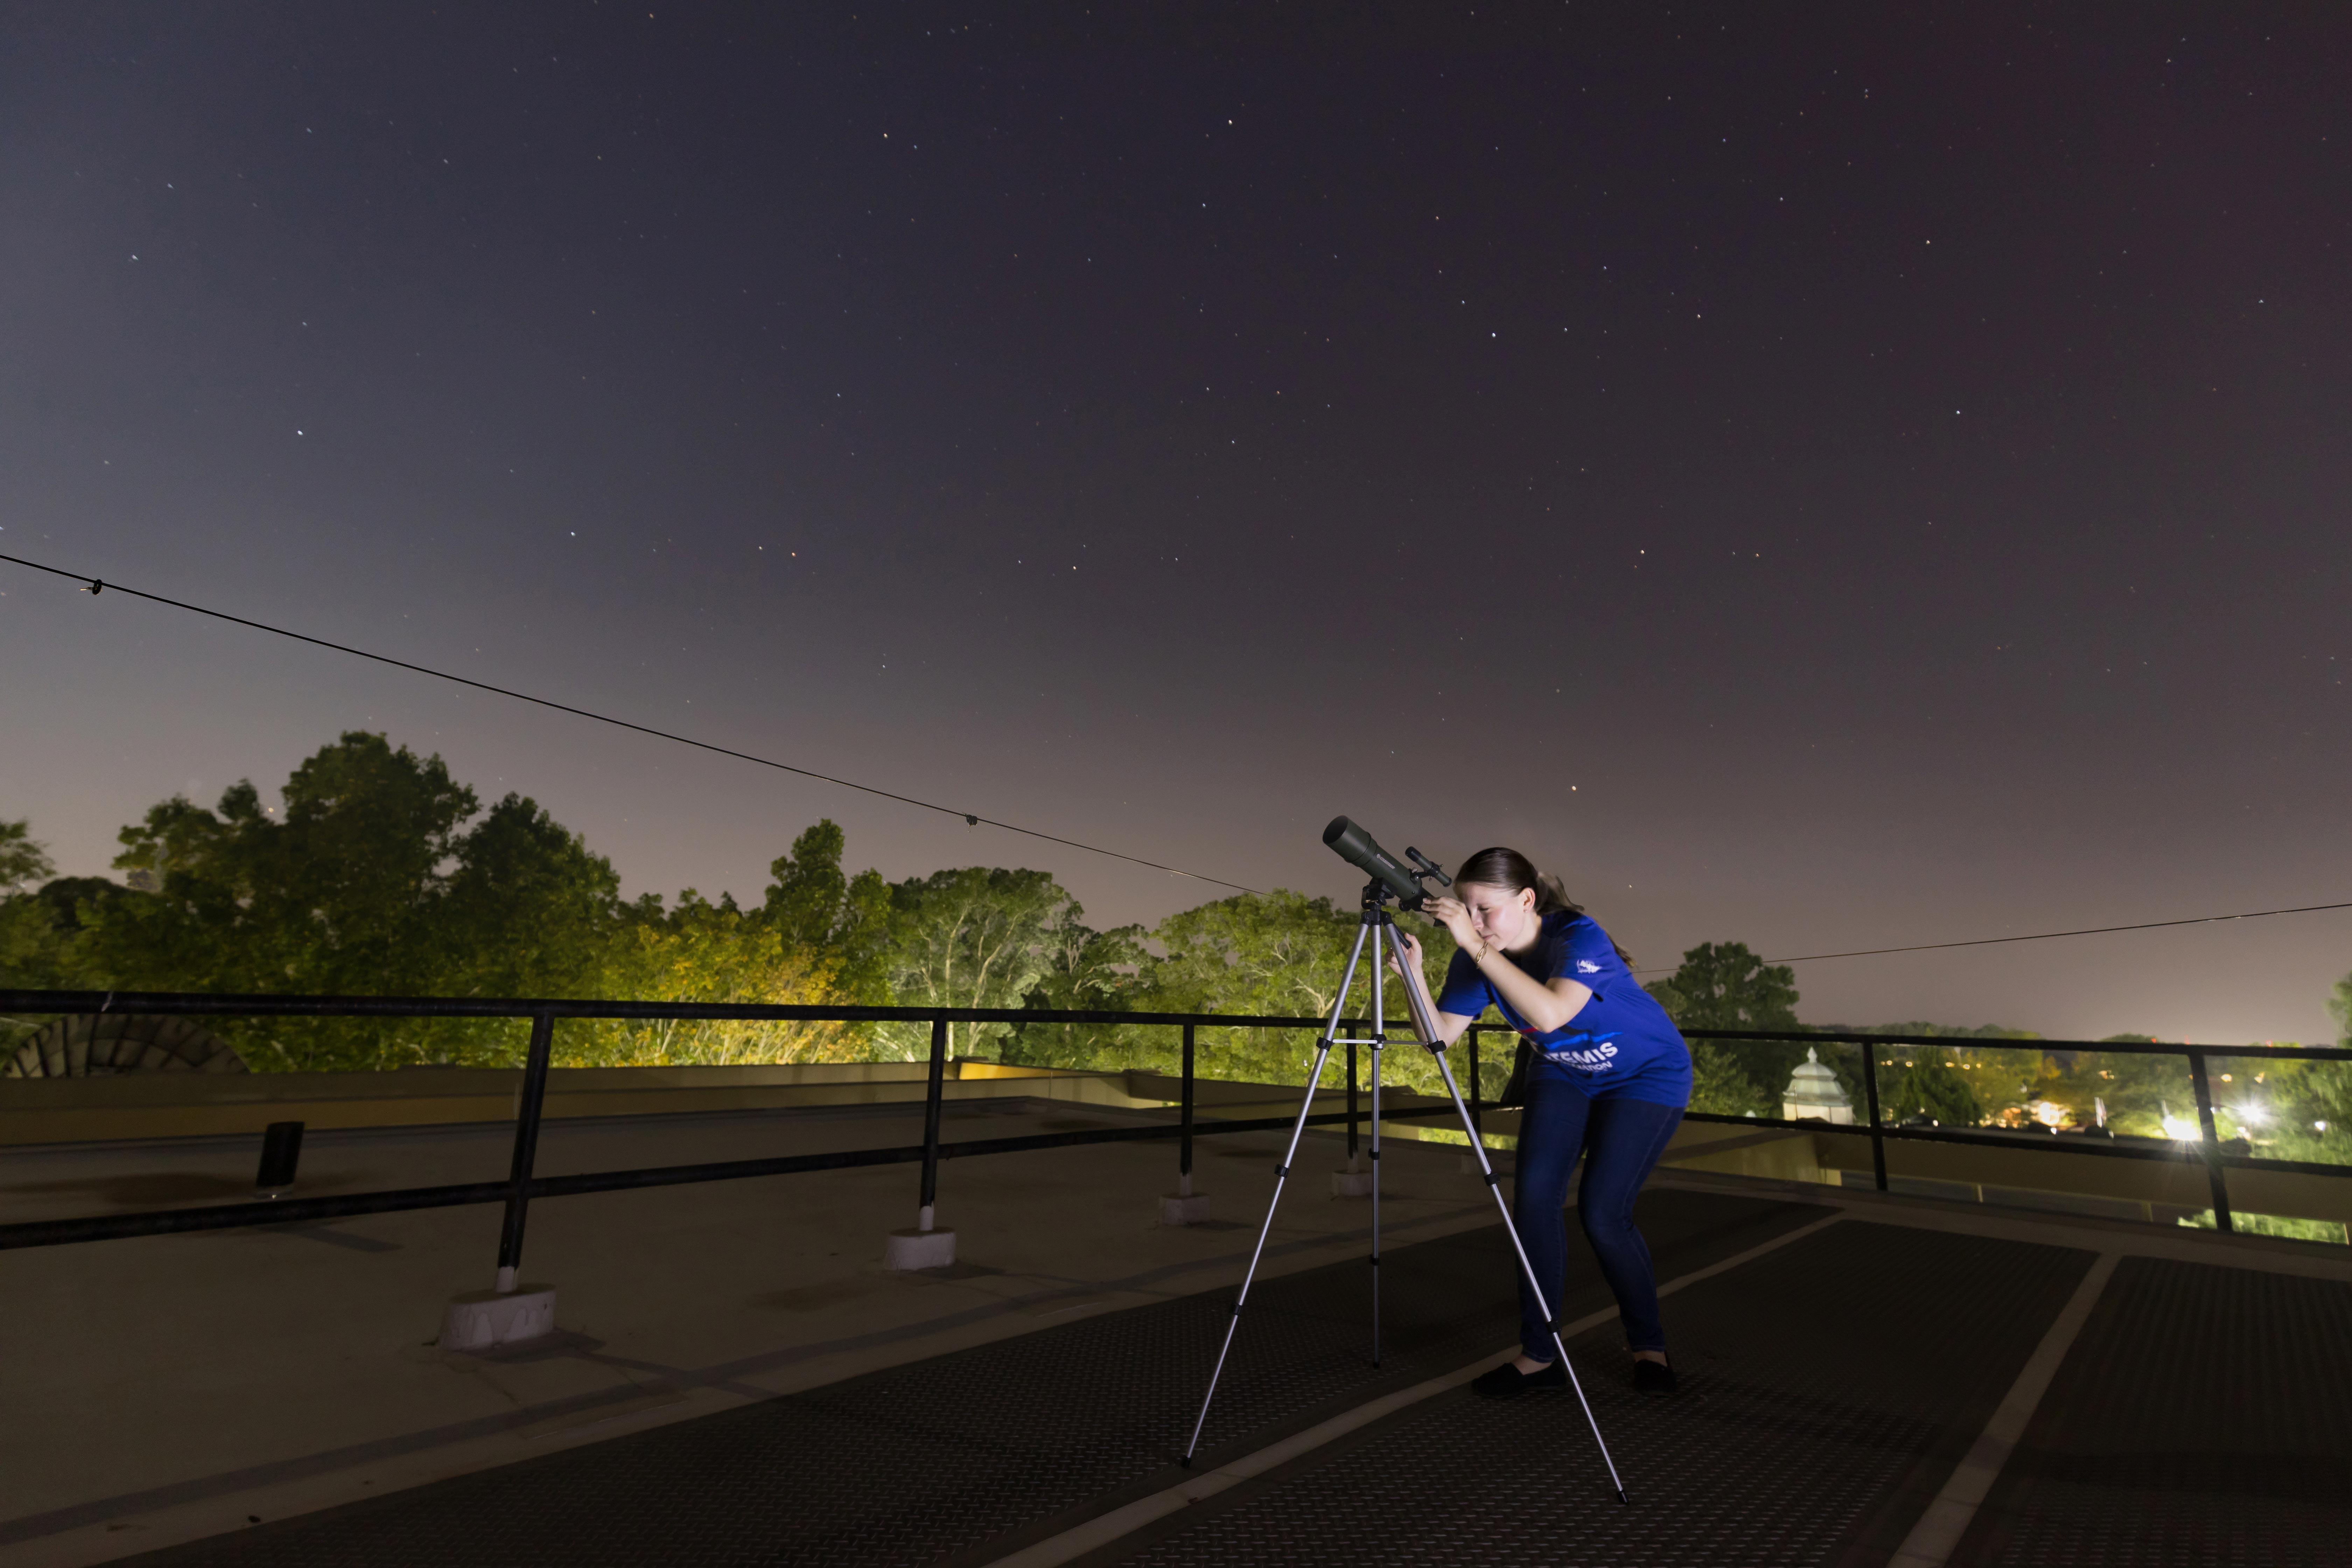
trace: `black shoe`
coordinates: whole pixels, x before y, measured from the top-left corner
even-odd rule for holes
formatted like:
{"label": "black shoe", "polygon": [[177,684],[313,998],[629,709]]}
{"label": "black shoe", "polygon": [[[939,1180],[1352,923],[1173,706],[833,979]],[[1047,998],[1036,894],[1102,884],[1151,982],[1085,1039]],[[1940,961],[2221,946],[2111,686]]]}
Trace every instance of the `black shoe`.
{"label": "black shoe", "polygon": [[1661,1395],[1675,1394],[1677,1389],[1676,1378],[1669,1365],[1644,1359],[1636,1359],[1633,1363],[1633,1384],[1636,1392],[1646,1394]]}
{"label": "black shoe", "polygon": [[1470,1386],[1475,1394],[1489,1399],[1509,1399],[1534,1389],[1565,1387],[1567,1383],[1565,1369],[1557,1362],[1548,1363],[1532,1373],[1523,1373],[1509,1361],[1473,1380]]}

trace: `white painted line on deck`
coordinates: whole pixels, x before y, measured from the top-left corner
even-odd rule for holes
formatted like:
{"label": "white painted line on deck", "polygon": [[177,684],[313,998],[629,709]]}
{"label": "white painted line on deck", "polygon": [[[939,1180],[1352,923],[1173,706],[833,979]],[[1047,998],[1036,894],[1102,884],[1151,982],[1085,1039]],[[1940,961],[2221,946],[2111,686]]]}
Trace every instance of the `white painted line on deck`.
{"label": "white painted line on deck", "polygon": [[[1662,1298],[1692,1285],[1740,1267],[1776,1249],[1820,1231],[1848,1217],[1847,1211],[1840,1211],[1787,1232],[1767,1242],[1711,1265],[1681,1276],[1659,1287],[1659,1294]],[[1580,1331],[1607,1319],[1611,1314],[1605,1310],[1580,1321],[1570,1331]]]}
{"label": "white painted line on deck", "polygon": [[1973,1445],[1890,1561],[1889,1568],[1943,1568],[2016,1447],[2063,1361],[2083,1328],[2120,1260],[2117,1252],[2103,1252],[2094,1262]]}
{"label": "white painted line on deck", "polygon": [[[989,1568],[1057,1568],[1151,1523],[1274,1468],[1390,1415],[1467,1383],[1517,1353],[1514,1344],[1467,1365],[1358,1406],[1276,1443],[1101,1515],[1061,1533],[994,1561]],[[1842,1210],[1796,1228],[1721,1261],[1681,1276],[1659,1287],[1661,1297],[1727,1271],[1846,1218]],[[1572,1338],[1617,1317],[1613,1305],[1562,1325],[1562,1339]]]}

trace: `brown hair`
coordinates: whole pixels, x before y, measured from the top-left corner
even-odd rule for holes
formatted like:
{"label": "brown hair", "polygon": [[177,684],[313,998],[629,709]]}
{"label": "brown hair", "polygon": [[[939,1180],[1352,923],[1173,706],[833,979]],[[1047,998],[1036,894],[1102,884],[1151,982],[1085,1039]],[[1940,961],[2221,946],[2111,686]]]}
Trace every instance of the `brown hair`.
{"label": "brown hair", "polygon": [[[1561,911],[1576,917],[1585,915],[1584,908],[1570,898],[1557,875],[1538,872],[1529,860],[1515,849],[1496,846],[1476,852],[1463,862],[1455,873],[1455,885],[1471,884],[1501,888],[1514,893],[1532,888],[1536,894],[1536,911],[1538,916]],[[1612,937],[1612,942],[1621,961],[1631,969],[1634,960]]]}

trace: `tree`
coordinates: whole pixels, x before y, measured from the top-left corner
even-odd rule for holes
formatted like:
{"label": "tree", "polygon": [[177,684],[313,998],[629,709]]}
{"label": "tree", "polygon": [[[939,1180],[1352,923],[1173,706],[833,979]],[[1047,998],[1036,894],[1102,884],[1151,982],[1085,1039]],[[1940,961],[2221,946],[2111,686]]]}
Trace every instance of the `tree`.
{"label": "tree", "polygon": [[[1046,936],[1069,898],[1049,874],[1033,870],[972,867],[940,871],[891,885],[892,939],[887,958],[889,985],[900,1005],[966,1008],[1013,1007],[1044,977]],[[929,1055],[929,1030],[923,1025],[890,1024],[877,1030],[887,1049],[906,1060]],[[950,1024],[947,1044],[950,1054],[979,1055],[982,1043],[1005,1034],[1006,1024]]]}
{"label": "tree", "polygon": [[1709,942],[1686,951],[1674,976],[1647,989],[1663,1003],[1681,1027],[1755,1030],[1801,1030],[1794,1009],[1799,999],[1792,967],[1767,964],[1741,942]]}
{"label": "tree", "polygon": [[[844,834],[828,820],[809,828],[770,867],[774,881],[755,910],[685,893],[672,910],[652,894],[625,906],[613,866],[529,798],[510,794],[486,811],[437,756],[422,757],[378,734],[351,731],[303,762],[285,784],[281,811],[244,781],[209,809],[175,796],[121,833],[127,889],[94,879],[0,900],[0,961],[30,976],[35,945],[65,929],[92,983],[125,988],[364,994],[612,997],[798,1005],[888,1003],[894,950],[935,938],[948,884],[981,883],[1043,903],[1024,918],[1036,927],[1065,896],[1039,873],[970,871],[905,885],[899,903],[877,872],[843,873]],[[226,1020],[222,1028],[257,1068],[352,1070],[425,1061],[488,1066],[520,1059],[523,1031],[502,1020]],[[845,1059],[872,1034],[870,1025],[767,1023],[565,1026],[558,1050],[565,1062],[730,1062]],[[1036,976],[1032,930],[1007,934],[982,917],[946,934],[943,967],[917,993],[981,1005],[1011,1004]],[[20,825],[0,837],[0,867],[26,879],[47,869]],[[35,896],[55,907],[46,922],[16,907]]]}
{"label": "tree", "polygon": [[[1131,1007],[1148,956],[1143,944],[1144,927],[1131,925],[1098,931],[1084,924],[1082,907],[1072,900],[1042,932],[1042,972],[1019,1005],[1042,1010],[1118,1011]],[[1015,1026],[1003,1042],[1001,1060],[1027,1066],[1073,1068],[1123,1067],[1173,1061],[1174,1041],[1159,1039],[1171,1031],[1118,1025],[1025,1023]]]}
{"label": "tree", "polygon": [[509,794],[454,845],[455,864],[440,890],[434,926],[441,946],[439,985],[450,994],[492,996],[588,995],[597,992],[620,911],[619,877],[610,863],[525,796]]}
{"label": "tree", "polygon": [[[508,796],[469,832],[479,803],[436,756],[422,758],[380,735],[354,731],[303,761],[283,786],[283,812],[266,806],[249,781],[232,786],[211,811],[176,796],[151,809],[142,823],[123,829],[117,864],[147,893],[92,904],[83,952],[103,984],[122,988],[362,994],[553,994],[590,988],[600,965],[598,928],[617,921],[617,880],[610,867],[524,797]],[[314,1069],[378,1068],[409,1061],[509,1062],[520,1058],[524,1036],[505,1021],[339,1019],[224,1020],[223,1030],[253,1067]]]}
{"label": "tree", "polygon": [[[713,905],[689,888],[679,895],[677,909],[665,912],[651,896],[633,907],[609,960],[605,984],[613,996],[724,1004],[814,1005],[834,1000],[832,963],[822,951],[790,942],[776,922],[741,910],[727,897]],[[738,1065],[853,1059],[860,1047],[854,1026],[832,1021],[648,1019],[611,1021],[567,1027],[566,1065]]]}
{"label": "tree", "polygon": [[[771,882],[758,909],[743,911],[726,895],[714,904],[688,889],[667,912],[657,896],[647,895],[625,910],[604,983],[606,995],[681,1001],[794,1005],[887,1005],[888,966],[894,919],[888,885],[872,869],[850,877],[841,869],[846,837],[834,822],[823,820],[798,835],[787,854],[771,862]],[[598,1027],[575,1059],[615,1065],[785,1063],[862,1059],[876,1031],[872,1025],[830,1021],[724,1021],[647,1020]]]}
{"label": "tree", "polygon": [[[1708,942],[1685,952],[1681,964],[1669,979],[1645,987],[1682,1029],[1781,1030],[1793,1037],[1808,1033],[1794,1013],[1799,994],[1790,965],[1768,965],[1743,942]],[[1695,1075],[1693,1104],[1727,1114],[1778,1114],[1785,1089],[1797,1066],[1804,1060],[1808,1041],[1691,1041]],[[1822,1059],[1836,1072],[1859,1112],[1864,1101],[1850,1049],[1823,1048]]]}
{"label": "tree", "polygon": [[[44,900],[39,893],[23,891],[26,885],[51,877],[55,869],[43,847],[30,839],[28,820],[0,822],[0,985],[30,989],[54,987],[68,980],[69,940],[58,921],[55,900]],[[27,1017],[0,1017],[0,1053],[10,1052],[46,1020]]]}
{"label": "tree", "polygon": [[56,878],[25,896],[45,909],[58,931],[70,938],[81,931],[98,911],[131,893],[123,885],[100,877]]}
{"label": "tree", "polygon": [[0,821],[0,896],[15,896],[26,884],[39,882],[55,876],[55,868],[43,846],[30,839],[28,818],[11,822]]}
{"label": "tree", "polygon": [[[1150,973],[1155,1009],[1172,1011],[1318,1016],[1327,1015],[1335,998],[1359,921],[1337,910],[1329,900],[1278,889],[1270,894],[1244,893],[1181,911],[1164,920],[1152,932],[1164,952]],[[1215,1043],[1215,1068],[1202,1061],[1203,1075],[1253,1081],[1302,1082],[1313,1038],[1296,1030],[1238,1029]],[[1198,1041],[1204,1055],[1212,1048],[1210,1038]]]}
{"label": "tree", "polygon": [[2272,1059],[2257,1063],[2247,1059],[2231,1065],[2251,1074],[2255,1087],[2233,1095],[2238,1118],[2248,1124],[2259,1153],[2266,1157],[2341,1164],[2352,1163],[2352,1061]]}
{"label": "tree", "polygon": [[1882,1111],[1896,1121],[1921,1114],[1941,1125],[1975,1126],[1983,1120],[1983,1113],[1966,1075],[1925,1051],[1915,1052],[1882,1092]]}
{"label": "tree", "polygon": [[1730,1116],[1780,1115],[1779,1102],[1767,1097],[1749,1074],[1728,1052],[1709,1041],[1688,1041],[1693,1061],[1694,1079],[1690,1108],[1695,1110]]}
{"label": "tree", "polygon": [[0,985],[34,989],[87,989],[98,983],[89,968],[81,935],[88,922],[112,900],[131,896],[122,886],[101,878],[60,878],[45,882],[37,889],[0,898]]}
{"label": "tree", "polygon": [[846,836],[831,819],[822,819],[795,838],[787,855],[773,860],[762,912],[787,947],[811,953],[814,962],[830,967],[832,999],[856,1005],[887,1005],[890,996],[888,950],[893,932],[892,892],[878,873],[870,869],[849,878],[841,868]]}
{"label": "tree", "polygon": [[249,781],[230,787],[212,812],[175,797],[151,809],[142,824],[123,829],[117,866],[135,873],[156,895],[101,918],[95,931],[118,984],[145,988],[429,994],[444,949],[436,926],[445,866],[458,855],[460,825],[478,809],[473,793],[454,782],[438,756],[423,760],[373,734],[352,731],[300,763],[284,787],[284,816],[264,806]]}
{"label": "tree", "polygon": [[1153,974],[1155,989],[1179,1010],[1320,1016],[1332,1005],[1358,926],[1356,917],[1338,911],[1329,900],[1278,889],[1270,894],[1244,893],[1168,916],[1152,933],[1165,952]]}
{"label": "tree", "polygon": [[[89,989],[100,983],[88,965],[82,933],[89,920],[113,900],[130,896],[121,885],[96,877],[57,878],[44,846],[30,839],[27,821],[0,822],[0,986],[27,989]],[[45,1016],[0,1018],[0,1058],[12,1052],[23,1039],[49,1021]]]}
{"label": "tree", "polygon": [[[1171,915],[1152,932],[1165,953],[1149,971],[1153,1009],[1326,1017],[1336,1000],[1361,922],[1358,911],[1339,910],[1329,900],[1279,889],[1269,894],[1241,894]],[[1314,1054],[1311,1031],[1251,1027],[1218,1043],[1216,1062],[1208,1076],[1277,1083],[1302,1083]],[[1389,1080],[1433,1090],[1438,1075],[1426,1053],[1399,1051],[1390,1058]],[[1428,973],[1441,979],[1454,949],[1444,930],[1415,921]],[[1349,1011],[1370,1011],[1371,965],[1380,960],[1368,942]],[[1402,983],[1388,976],[1385,999],[1391,1022],[1407,1018]]]}
{"label": "tree", "polygon": [[[2079,1100],[2063,1080],[2069,1065],[2036,1048],[2007,1048],[1995,1042],[2038,1042],[2036,1033],[2007,1026],[1958,1026],[1916,1020],[1871,1026],[1864,1032],[1940,1037],[1954,1042],[1949,1046],[1881,1047],[1882,1061],[1897,1069],[1892,1076],[1881,1069],[1882,1113],[1894,1118],[1923,1114],[1944,1123],[1971,1124],[1983,1121],[2008,1106],[2044,1098],[2073,1105]],[[2078,1096],[2085,1121],[2091,1120],[2092,1091],[2085,1089]]]}

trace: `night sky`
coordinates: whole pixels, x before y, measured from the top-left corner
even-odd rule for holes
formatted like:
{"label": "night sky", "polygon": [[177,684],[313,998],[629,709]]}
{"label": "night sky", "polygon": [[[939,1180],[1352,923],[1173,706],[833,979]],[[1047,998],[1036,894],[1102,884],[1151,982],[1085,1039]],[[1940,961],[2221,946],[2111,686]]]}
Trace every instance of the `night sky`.
{"label": "night sky", "polygon": [[[1116,6],[937,12],[583,2],[565,5],[11,5],[0,28],[0,549],[1244,883],[1350,896],[1355,879],[1318,841],[1335,812],[1447,861],[1500,840],[1551,868],[1647,966],[1717,938],[1784,955],[2352,900],[2352,12],[2337,5]],[[68,872],[103,870],[118,827],[168,794],[263,784],[349,727],[440,753],[487,797],[521,789],[615,861],[630,889],[759,895],[770,859],[820,815],[891,877],[974,862],[1052,869],[1100,924],[1152,919],[1223,892],[0,566],[1,817],[26,816]],[[1799,968],[1809,1021],[2004,1023],[2053,1034],[2320,1039],[2327,987],[2352,968],[2352,912]]]}

